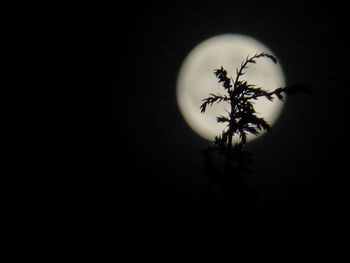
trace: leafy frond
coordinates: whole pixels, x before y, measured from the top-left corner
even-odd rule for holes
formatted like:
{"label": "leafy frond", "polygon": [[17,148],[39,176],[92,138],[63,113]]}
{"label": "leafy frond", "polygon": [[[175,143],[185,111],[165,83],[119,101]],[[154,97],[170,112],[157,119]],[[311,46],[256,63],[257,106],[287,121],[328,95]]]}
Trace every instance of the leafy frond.
{"label": "leafy frond", "polygon": [[211,106],[214,102],[218,103],[222,101],[230,102],[231,110],[228,114],[228,116],[217,116],[217,122],[222,123],[227,123],[227,129],[223,131],[221,135],[217,136],[214,143],[219,149],[224,150],[231,151],[232,145],[232,137],[237,134],[241,140],[238,145],[242,146],[246,144],[248,134],[259,135],[262,130],[270,131],[270,126],[264,118],[257,115],[254,106],[254,101],[260,98],[264,98],[272,102],[276,96],[279,100],[284,100],[284,95],[293,94],[302,91],[311,93],[310,89],[301,85],[295,85],[288,87],[282,87],[273,91],[269,91],[249,83],[245,80],[240,80],[240,78],[245,72],[249,64],[256,64],[258,58],[269,58],[272,62],[277,63],[277,58],[271,54],[264,52],[260,52],[251,57],[248,56],[246,59],[236,71],[235,79],[229,77],[226,70],[221,65],[221,68],[214,70],[214,74],[219,81],[223,86],[229,95],[211,94],[208,98],[204,99],[200,109],[203,114],[206,110],[207,106]]}
{"label": "leafy frond", "polygon": [[227,72],[221,65],[221,68],[219,69],[214,70],[214,72],[215,76],[219,79],[219,83],[222,82],[225,89],[228,90],[232,87],[230,78],[227,76]]}
{"label": "leafy frond", "polygon": [[218,116],[217,118],[217,122],[222,123],[228,122],[229,124],[230,120],[228,117],[222,116]]}
{"label": "leafy frond", "polygon": [[215,102],[220,103],[218,102],[224,101],[228,101],[229,99],[230,98],[224,95],[217,94],[210,94],[210,98],[209,96],[208,98],[201,100],[204,101],[200,107],[201,111],[201,113],[204,113],[208,105],[210,106]]}
{"label": "leafy frond", "polygon": [[249,99],[247,100],[253,99],[255,100],[259,98],[260,97],[264,96],[266,98],[271,101],[273,100],[272,93],[259,87],[258,88],[252,87],[251,88],[251,85],[246,88],[245,87],[244,95],[246,95],[245,99]]}
{"label": "leafy frond", "polygon": [[255,115],[251,115],[249,119],[249,123],[252,125],[256,126],[257,129],[262,130],[268,130],[268,131],[270,130],[270,126],[264,118],[261,118]]}
{"label": "leafy frond", "polygon": [[257,136],[257,135],[261,134],[260,133],[257,128],[252,126],[247,126],[249,127],[245,127],[245,130],[252,134]]}
{"label": "leafy frond", "polygon": [[309,94],[313,94],[313,92],[310,87],[305,86],[305,85],[296,84],[291,86],[283,87],[279,88],[272,92],[271,91],[271,95],[276,95],[278,99],[282,100],[283,102],[284,98],[283,93],[287,95],[290,95],[302,92]]}
{"label": "leafy frond", "polygon": [[265,52],[261,52],[261,53],[255,55],[253,58],[256,57],[254,58],[266,57],[270,59],[275,63],[277,63],[277,58],[271,54]]}
{"label": "leafy frond", "polygon": [[265,57],[270,59],[275,63],[277,63],[277,58],[274,56],[270,54],[265,52],[261,52],[256,54],[250,58],[249,59],[249,55],[244,62],[242,62],[240,69],[237,69],[236,72],[236,80],[234,81],[235,89],[239,80],[240,76],[244,75],[244,71],[248,66],[249,63],[254,64],[256,64],[256,59],[259,58]]}

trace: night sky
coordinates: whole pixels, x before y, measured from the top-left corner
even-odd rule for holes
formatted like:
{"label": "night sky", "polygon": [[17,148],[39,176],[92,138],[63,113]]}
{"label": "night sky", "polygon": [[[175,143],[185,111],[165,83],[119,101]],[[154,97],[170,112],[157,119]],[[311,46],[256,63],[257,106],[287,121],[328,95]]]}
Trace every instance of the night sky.
{"label": "night sky", "polygon": [[[109,217],[121,219],[125,222],[151,222],[155,224],[192,221],[215,220],[228,223],[235,221],[241,224],[316,227],[330,228],[341,220],[346,210],[344,185],[347,163],[347,118],[345,113],[346,97],[349,88],[344,76],[349,52],[345,46],[345,7],[325,4],[287,4],[283,2],[278,6],[250,3],[245,5],[232,2],[229,6],[213,2],[210,6],[196,6],[180,7],[172,5],[120,8],[106,25],[105,62],[105,86],[106,94],[105,123],[106,135],[104,139],[107,168],[101,188],[102,198]],[[311,87],[315,95],[298,94],[288,97],[279,119],[268,134],[248,144],[247,148],[252,154],[251,173],[243,175],[242,190],[233,190],[226,198],[221,187],[211,183],[211,177],[206,173],[202,152],[210,143],[194,133],[184,120],[178,108],[175,95],[177,75],[180,67],[187,54],[199,43],[213,36],[226,33],[236,33],[250,36],[262,42],[274,52],[283,67],[288,85],[301,84]]]}

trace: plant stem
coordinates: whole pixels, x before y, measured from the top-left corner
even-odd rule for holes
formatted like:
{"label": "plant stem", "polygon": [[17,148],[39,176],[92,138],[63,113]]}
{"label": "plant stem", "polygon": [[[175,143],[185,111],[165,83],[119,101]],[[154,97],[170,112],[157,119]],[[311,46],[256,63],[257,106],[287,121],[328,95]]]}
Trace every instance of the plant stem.
{"label": "plant stem", "polygon": [[235,105],[234,92],[231,92],[230,95],[230,102],[231,106],[230,119],[228,135],[229,137],[228,136],[227,152],[230,153],[232,148],[232,142],[234,123],[235,118],[234,113]]}

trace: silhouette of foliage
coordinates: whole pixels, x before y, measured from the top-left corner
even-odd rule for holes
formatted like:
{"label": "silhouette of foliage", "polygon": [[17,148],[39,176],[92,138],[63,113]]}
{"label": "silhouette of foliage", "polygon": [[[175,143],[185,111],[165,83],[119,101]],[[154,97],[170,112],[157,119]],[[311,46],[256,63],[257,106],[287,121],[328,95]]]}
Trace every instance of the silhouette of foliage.
{"label": "silhouette of foliage", "polygon": [[217,122],[223,123],[227,123],[227,128],[223,131],[221,135],[215,137],[214,145],[223,152],[231,152],[233,147],[232,142],[232,137],[238,134],[240,141],[238,145],[242,146],[246,144],[248,133],[258,136],[262,130],[270,131],[270,126],[264,118],[257,115],[254,106],[254,101],[262,97],[272,102],[276,96],[280,100],[284,101],[284,94],[293,94],[303,90],[303,91],[312,92],[302,85],[295,85],[288,87],[282,87],[272,91],[265,90],[262,88],[249,83],[245,80],[241,80],[240,77],[244,75],[249,64],[255,64],[257,59],[262,58],[270,59],[273,63],[277,63],[277,58],[269,53],[263,52],[250,57],[248,56],[245,61],[242,62],[241,67],[237,69],[235,79],[229,77],[227,72],[221,65],[221,68],[214,71],[214,74],[218,80],[223,85],[226,95],[216,94],[212,94],[207,98],[203,99],[203,103],[200,107],[201,113],[205,113],[207,106],[211,106],[215,103],[219,103],[223,101],[228,102],[231,106],[227,116],[217,116]]}
{"label": "silhouette of foliage", "polygon": [[[287,95],[303,92],[311,94],[313,93],[311,89],[303,85],[293,85],[286,87],[282,87],[269,91],[241,79],[247,69],[249,64],[255,64],[259,58],[266,58],[270,60],[274,63],[278,63],[276,57],[264,52],[246,58],[236,72],[235,78],[230,77],[227,72],[222,66],[218,69],[214,70],[214,75],[223,86],[225,94],[209,94],[209,97],[204,99],[200,109],[201,113],[205,113],[208,107],[215,103],[226,102],[231,106],[226,116],[221,115],[216,118],[217,122],[226,124],[225,128],[220,136],[216,136],[214,143],[208,146],[202,153],[205,168],[205,172],[209,175],[209,182],[201,193],[202,201],[212,205],[212,209],[215,209],[215,213],[221,213],[222,216],[227,217],[233,215],[229,220],[234,220],[240,217],[240,215],[253,215],[257,212],[259,191],[253,188],[249,188],[246,183],[249,174],[252,174],[252,154],[245,149],[248,134],[259,135],[262,130],[270,131],[270,126],[265,119],[257,114],[254,107],[254,101],[260,98],[273,102],[275,98],[283,101]],[[233,136],[238,136],[240,142],[232,146],[232,140]]]}

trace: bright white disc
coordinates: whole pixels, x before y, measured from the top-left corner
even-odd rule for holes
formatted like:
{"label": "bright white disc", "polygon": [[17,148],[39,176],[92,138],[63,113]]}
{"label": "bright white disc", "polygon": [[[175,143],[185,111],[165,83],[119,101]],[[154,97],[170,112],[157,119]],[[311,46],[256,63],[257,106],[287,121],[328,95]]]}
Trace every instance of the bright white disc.
{"label": "bright white disc", "polygon": [[[213,37],[197,45],[189,54],[184,61],[179,72],[177,82],[177,101],[181,112],[188,125],[197,133],[204,138],[213,141],[214,137],[221,134],[226,125],[221,123],[217,123],[216,117],[222,115],[228,115],[226,111],[230,109],[228,103],[222,102],[208,106],[204,115],[200,111],[200,107],[202,100],[208,97],[210,93],[218,94],[226,94],[224,89],[213,74],[214,70],[222,66],[227,70],[229,75],[235,78],[236,69],[240,67],[241,63],[246,59],[248,55],[251,57],[257,53],[266,52],[273,54],[273,52],[263,44],[253,38],[246,36],[234,34],[226,34]],[[247,80],[249,84],[253,84],[264,89],[272,91],[277,88],[285,86],[285,80],[282,68],[279,63],[275,64],[270,59],[264,58],[260,58],[256,60],[256,64],[250,64],[241,78]],[[273,103],[264,98],[259,98],[254,105],[257,112],[272,126],[277,119],[284,103],[275,98]],[[247,140],[248,142],[256,138],[256,136],[249,134]],[[235,135],[234,142],[238,142],[238,138]]]}

